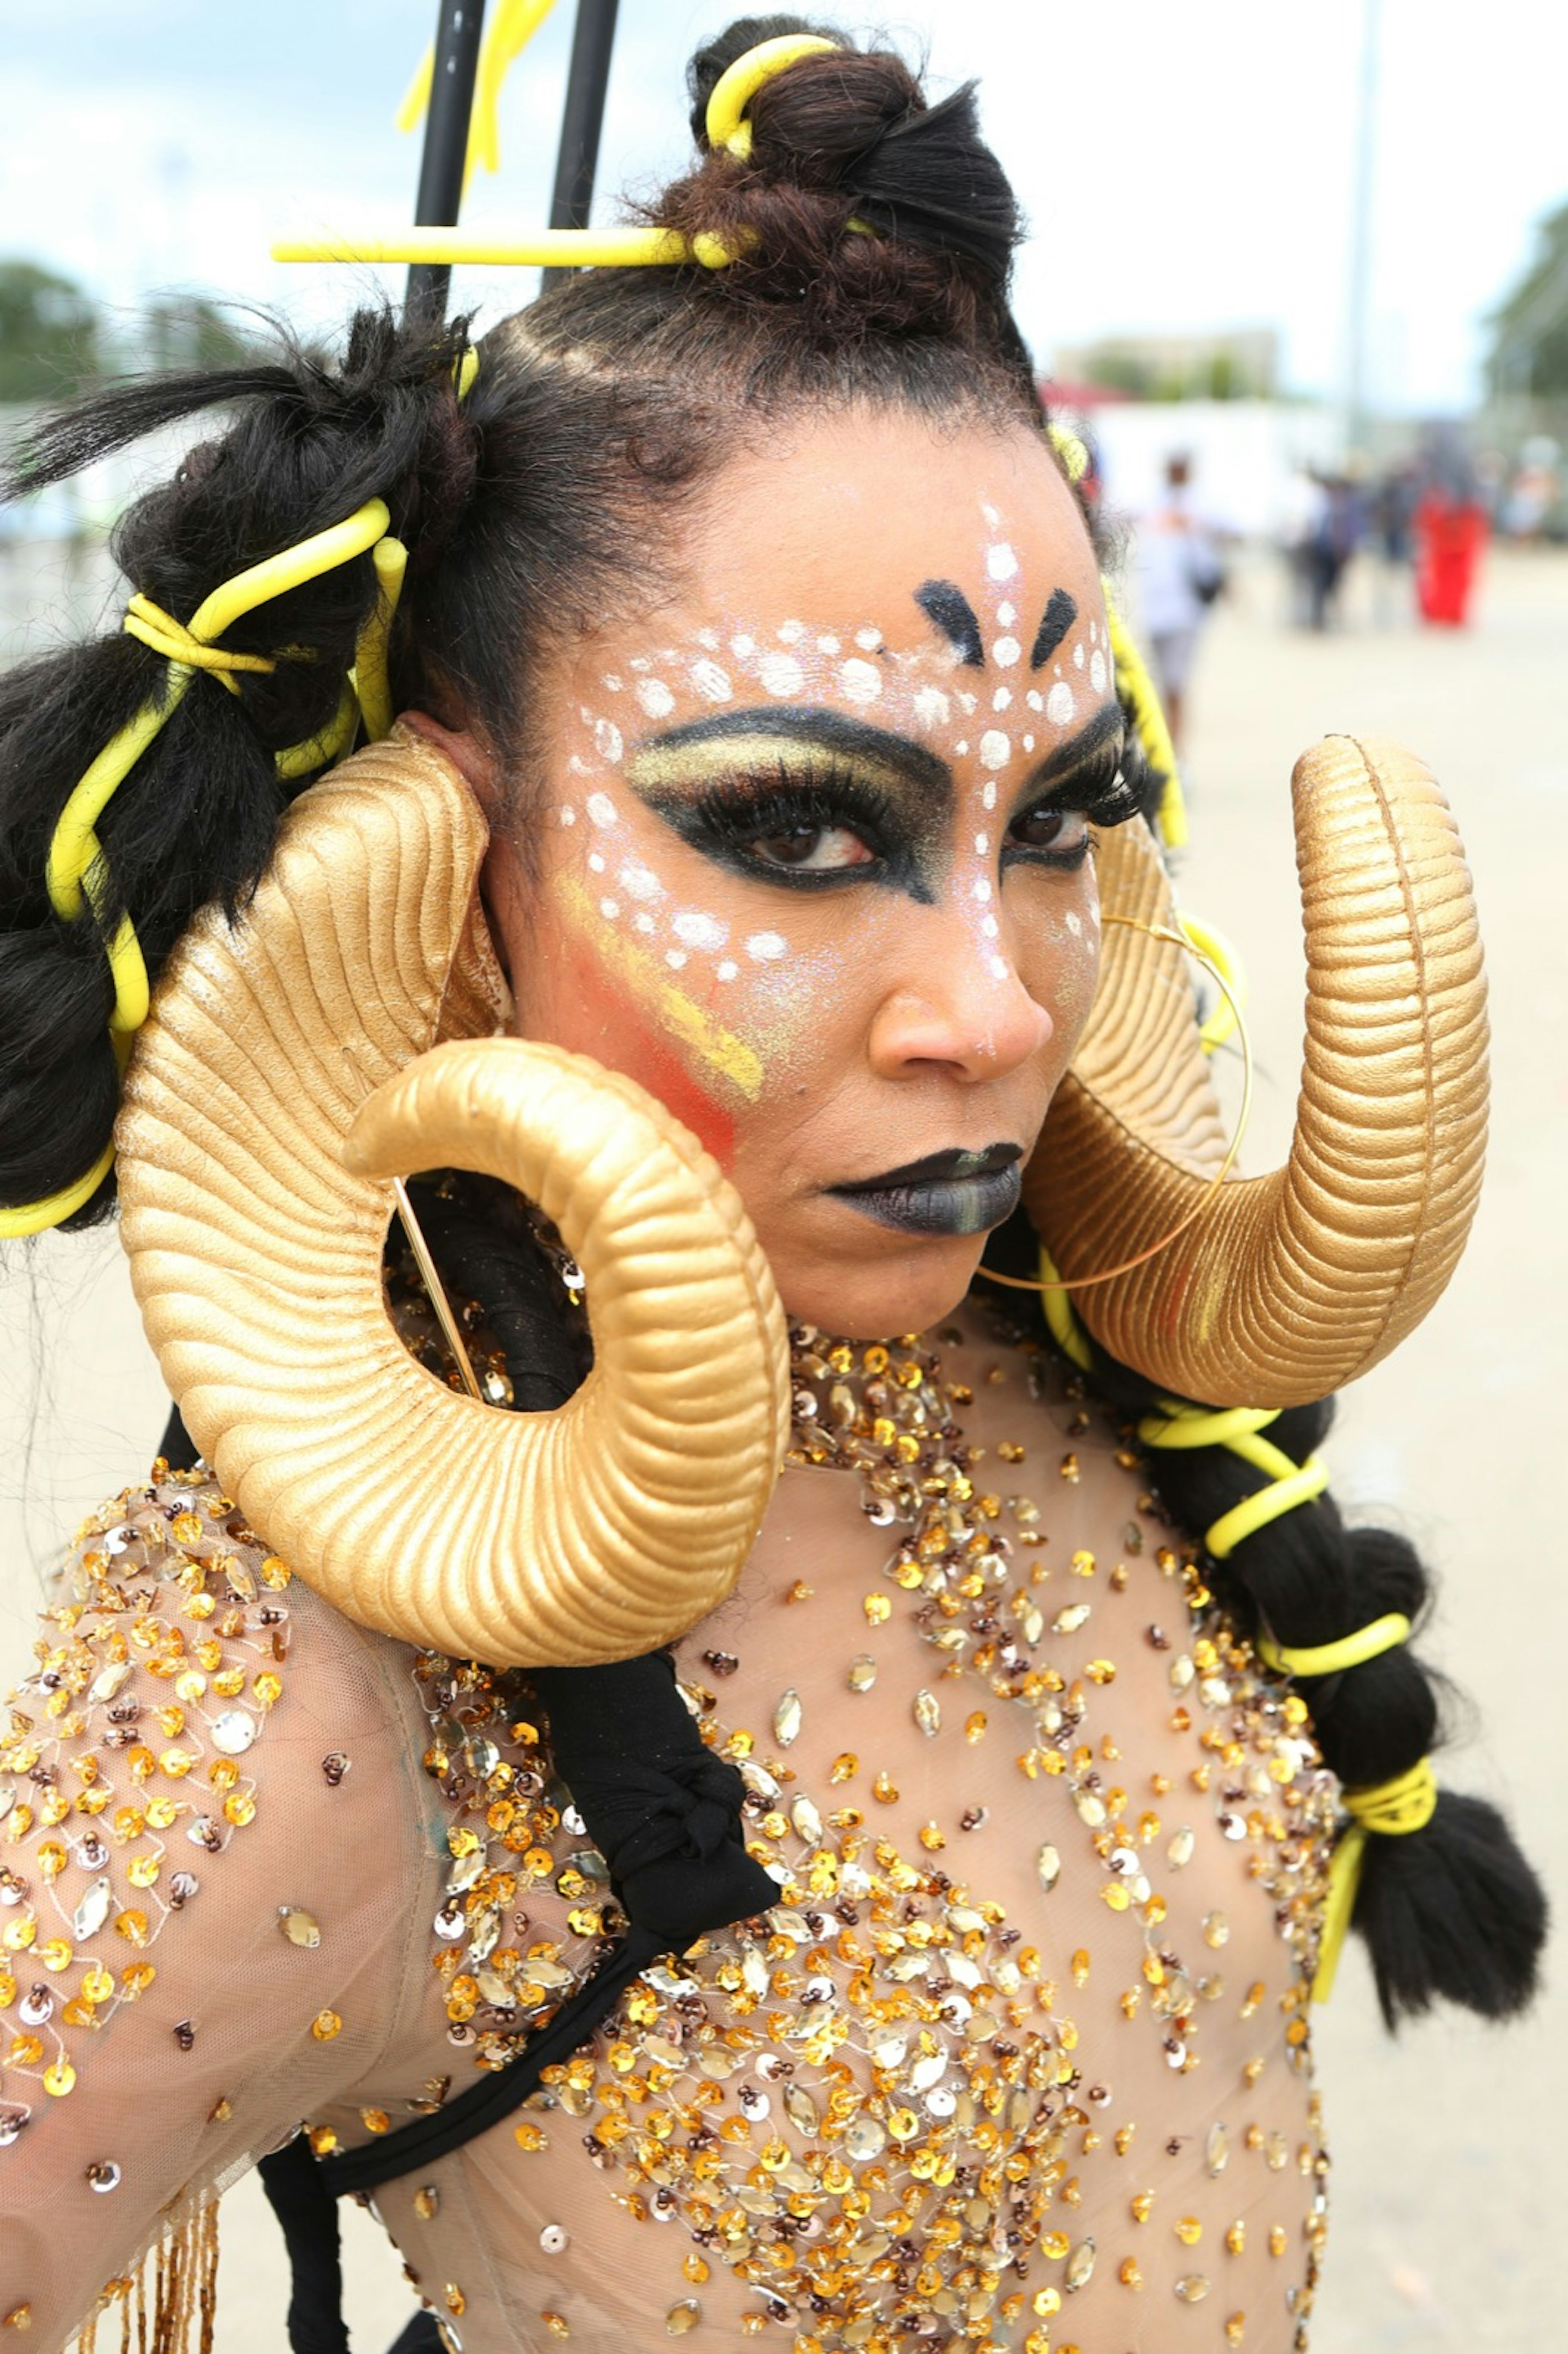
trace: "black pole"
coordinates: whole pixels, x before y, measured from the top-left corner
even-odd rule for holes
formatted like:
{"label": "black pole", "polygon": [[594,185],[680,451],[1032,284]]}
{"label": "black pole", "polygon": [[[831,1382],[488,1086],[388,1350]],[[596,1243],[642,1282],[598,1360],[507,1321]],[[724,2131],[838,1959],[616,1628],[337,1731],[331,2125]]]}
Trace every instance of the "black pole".
{"label": "black pole", "polygon": [[[439,0],[432,80],[415,216],[416,226],[455,226],[459,220],[485,0]],[[406,293],[406,315],[423,317],[435,329],[444,319],[450,293],[450,268],[448,264],[415,263],[409,267]]]}
{"label": "black pole", "polygon": [[[549,224],[552,228],[580,228],[588,226],[618,10],[618,0],[578,0]],[[571,274],[567,269],[546,269],[543,282],[546,286]]]}

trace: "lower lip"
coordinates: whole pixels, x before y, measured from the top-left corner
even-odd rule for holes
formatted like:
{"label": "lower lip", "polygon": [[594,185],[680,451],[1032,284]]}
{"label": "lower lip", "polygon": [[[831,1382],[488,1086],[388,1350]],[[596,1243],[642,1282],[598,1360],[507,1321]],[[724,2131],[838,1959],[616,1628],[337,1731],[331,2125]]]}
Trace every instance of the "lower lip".
{"label": "lower lip", "polygon": [[1005,1222],[1021,1199],[1022,1170],[1016,1163],[1005,1169],[977,1177],[948,1179],[878,1190],[841,1190],[833,1195],[877,1224],[908,1234],[936,1236],[969,1235],[989,1231]]}

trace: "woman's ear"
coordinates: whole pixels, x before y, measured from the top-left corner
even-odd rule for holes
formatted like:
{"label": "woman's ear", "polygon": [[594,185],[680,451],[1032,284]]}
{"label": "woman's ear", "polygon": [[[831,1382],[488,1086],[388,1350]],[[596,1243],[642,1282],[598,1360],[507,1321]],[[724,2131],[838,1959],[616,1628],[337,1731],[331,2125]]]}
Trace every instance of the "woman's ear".
{"label": "woman's ear", "polygon": [[491,747],[469,729],[453,729],[423,711],[401,713],[400,723],[446,758],[463,779],[483,815],[491,837],[480,874],[479,893],[495,956],[510,986],[512,977],[510,944],[520,878],[516,860],[504,823],[504,801],[499,764]]}
{"label": "woman's ear", "polygon": [[399,713],[400,724],[440,752],[456,768],[473,794],[492,831],[494,834],[502,811],[502,785],[495,754],[484,740],[468,729],[453,729],[423,711]]}

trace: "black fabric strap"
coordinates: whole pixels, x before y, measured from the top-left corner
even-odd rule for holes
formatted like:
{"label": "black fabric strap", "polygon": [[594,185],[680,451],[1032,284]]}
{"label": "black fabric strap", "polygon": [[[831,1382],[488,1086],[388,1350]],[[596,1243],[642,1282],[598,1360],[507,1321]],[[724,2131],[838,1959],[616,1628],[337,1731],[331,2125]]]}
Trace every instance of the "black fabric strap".
{"label": "black fabric strap", "polygon": [[319,2167],[303,2135],[260,2159],[259,2168],[265,2192],[281,2228],[292,2272],[287,2330],[293,2354],[349,2354],[349,2340],[343,2318],[339,2221],[335,2200],[324,2193]]}

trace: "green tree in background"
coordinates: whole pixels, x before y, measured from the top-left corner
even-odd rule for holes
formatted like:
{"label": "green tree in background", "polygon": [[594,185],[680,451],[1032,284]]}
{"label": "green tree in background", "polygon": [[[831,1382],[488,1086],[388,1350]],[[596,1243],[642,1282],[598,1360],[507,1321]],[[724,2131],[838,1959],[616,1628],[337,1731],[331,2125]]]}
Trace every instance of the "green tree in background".
{"label": "green tree in background", "polygon": [[1539,224],[1537,255],[1519,284],[1492,315],[1493,342],[1489,372],[1495,394],[1557,401],[1568,398],[1568,204],[1563,204]]}
{"label": "green tree in background", "polygon": [[0,260],[0,403],[26,403],[56,399],[69,395],[101,372],[101,359],[96,305],[74,282],[26,260]]}

